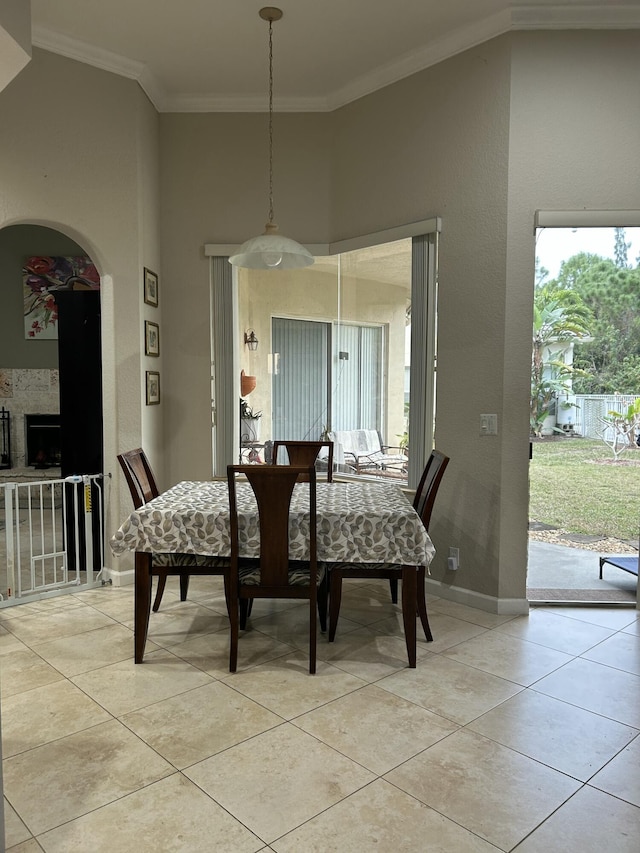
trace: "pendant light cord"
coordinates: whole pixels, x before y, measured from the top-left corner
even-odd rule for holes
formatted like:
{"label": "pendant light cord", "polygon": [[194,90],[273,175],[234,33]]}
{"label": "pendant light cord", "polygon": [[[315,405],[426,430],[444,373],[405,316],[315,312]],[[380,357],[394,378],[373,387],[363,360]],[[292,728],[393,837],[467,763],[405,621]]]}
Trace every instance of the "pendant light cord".
{"label": "pendant light cord", "polygon": [[269,211],[268,220],[269,224],[273,224],[274,216],[273,193],[273,20],[269,18],[269,131]]}

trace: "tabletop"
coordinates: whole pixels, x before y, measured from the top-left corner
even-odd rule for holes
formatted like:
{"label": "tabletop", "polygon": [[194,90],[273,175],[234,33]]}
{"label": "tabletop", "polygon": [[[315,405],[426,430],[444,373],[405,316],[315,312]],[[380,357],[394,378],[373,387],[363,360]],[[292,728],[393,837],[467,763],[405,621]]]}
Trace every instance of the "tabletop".
{"label": "tabletop", "polygon": [[[317,557],[320,562],[390,563],[413,566],[428,566],[436,551],[418,515],[398,485],[367,481],[357,482],[317,482]],[[109,542],[116,556],[129,550],[156,553],[181,553],[226,556],[230,553],[229,506],[227,481],[183,481],[130,514]],[[259,537],[257,509],[250,484],[239,482],[237,489],[240,552],[242,556],[255,557],[259,555]],[[307,558],[308,520],[308,484],[300,483],[295,486],[290,509],[290,558],[298,560]]]}

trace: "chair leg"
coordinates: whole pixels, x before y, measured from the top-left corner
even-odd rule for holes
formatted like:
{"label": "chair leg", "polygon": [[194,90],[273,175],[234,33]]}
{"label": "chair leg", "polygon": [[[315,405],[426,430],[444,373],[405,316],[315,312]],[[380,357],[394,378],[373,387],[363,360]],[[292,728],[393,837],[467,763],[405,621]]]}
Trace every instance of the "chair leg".
{"label": "chair leg", "polygon": [[167,573],[161,573],[163,574],[158,574],[158,578],[156,594],[153,605],[153,611],[157,612],[160,606],[166,584],[167,578]]}
{"label": "chair leg", "polygon": [[393,605],[398,603],[398,582],[397,578],[390,578],[389,581],[390,585],[391,597]]}
{"label": "chair leg", "polygon": [[230,639],[230,657],[229,672],[237,672],[238,641],[239,631],[239,614],[238,599],[229,602]]}
{"label": "chair leg", "polygon": [[417,608],[427,642],[432,642],[433,638],[428,619],[426,603],[425,582],[425,576],[426,574],[424,566],[421,566],[418,572],[417,581]]}
{"label": "chair leg", "polygon": [[248,616],[250,615],[251,605],[252,600],[244,599],[240,599],[239,604],[240,617],[239,618],[239,625],[240,629],[244,631],[246,627]]}
{"label": "chair leg", "polygon": [[225,573],[224,578],[224,583],[225,599],[227,610],[229,618],[231,614],[230,595],[230,584],[228,574]]}
{"label": "chair leg", "polygon": [[342,576],[341,569],[337,567],[333,567],[330,571],[329,616],[329,642],[334,642],[341,601],[342,583]]}
{"label": "chair leg", "polygon": [[317,636],[316,608],[317,602],[317,586],[316,589],[316,596],[310,595],[310,618],[309,657],[309,674],[316,674]]}
{"label": "chair leg", "polygon": [[186,573],[182,573],[180,576],[180,600],[184,602],[187,598],[190,576]]}
{"label": "chair leg", "polygon": [[328,594],[328,571],[325,571],[324,576],[318,588],[317,595],[318,597],[317,602],[318,614],[322,633],[326,633],[327,627],[327,616]]}
{"label": "chair leg", "polygon": [[405,637],[409,663],[409,668],[416,668],[416,658],[417,654],[416,643],[416,606],[417,578],[418,572],[415,567],[404,566],[402,570],[402,606]]}

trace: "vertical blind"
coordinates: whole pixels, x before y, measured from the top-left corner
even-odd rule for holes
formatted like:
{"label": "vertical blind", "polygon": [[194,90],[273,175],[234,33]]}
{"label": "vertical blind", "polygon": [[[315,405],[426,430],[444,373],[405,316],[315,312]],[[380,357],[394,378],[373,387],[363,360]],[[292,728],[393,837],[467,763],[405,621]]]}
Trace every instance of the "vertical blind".
{"label": "vertical blind", "polygon": [[272,378],[272,435],[274,439],[305,440],[315,440],[319,439],[328,421],[329,397],[329,370],[328,355],[330,351],[331,325],[326,323],[280,318],[272,318],[273,369]]}

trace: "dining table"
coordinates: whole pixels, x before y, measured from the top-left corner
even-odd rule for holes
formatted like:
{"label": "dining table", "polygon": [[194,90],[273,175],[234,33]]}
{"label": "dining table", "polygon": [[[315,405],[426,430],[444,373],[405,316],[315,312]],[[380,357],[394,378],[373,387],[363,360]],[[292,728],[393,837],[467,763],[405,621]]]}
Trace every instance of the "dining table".
{"label": "dining table", "polygon": [[[394,564],[403,566],[403,618],[408,654],[415,667],[416,645],[416,579],[420,567],[427,569],[435,553],[433,544],[418,514],[398,484],[364,480],[317,482],[317,558],[319,563]],[[135,602],[134,641],[136,661],[141,661],[144,651],[151,598],[150,579],[152,554],[163,553],[231,557],[230,513],[227,479],[205,481],[182,481],[132,512],[109,541],[114,555],[135,551]],[[237,495],[240,557],[259,557],[259,529],[257,505],[250,484],[240,481],[237,486]],[[292,560],[308,560],[308,482],[295,485],[289,512],[289,553]]]}

